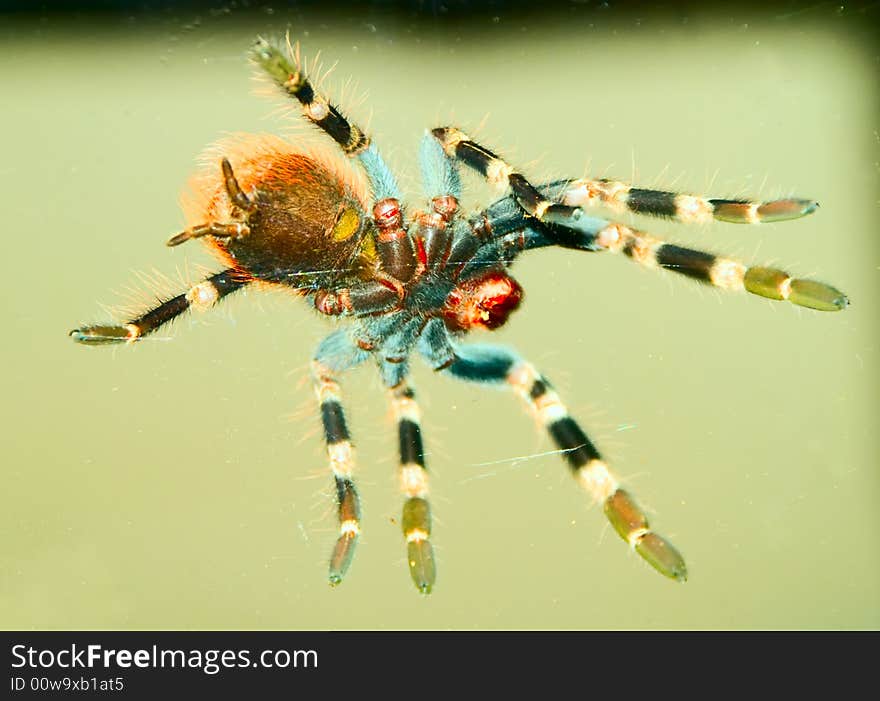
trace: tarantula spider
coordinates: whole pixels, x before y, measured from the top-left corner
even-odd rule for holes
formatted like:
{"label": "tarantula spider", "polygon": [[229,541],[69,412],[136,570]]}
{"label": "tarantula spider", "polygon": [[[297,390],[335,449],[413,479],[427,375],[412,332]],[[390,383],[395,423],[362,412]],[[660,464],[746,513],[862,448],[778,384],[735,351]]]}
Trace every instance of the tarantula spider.
{"label": "tarantula spider", "polygon": [[[333,167],[328,157],[304,153],[284,140],[263,136],[243,136],[220,143],[220,177],[209,171],[199,179],[204,205],[189,217],[189,228],[167,241],[169,246],[201,238],[225,261],[225,269],[122,325],[85,325],[69,334],[80,344],[134,343],[192,307],[206,308],[252,282],[281,286],[302,293],[321,314],[352,319],[349,327],[331,333],[318,347],[310,366],[335,486],[339,533],[328,565],[331,585],[339,583],[349,569],[360,533],[360,505],[354,481],[354,453],[342,406],[338,374],[373,359],[389,392],[399,432],[400,486],[405,497],[402,519],[410,573],[419,592],[429,593],[435,581],[428,488],[418,406],[407,378],[410,355],[416,350],[436,371],[467,381],[510,386],[547,430],[578,481],[599,504],[617,533],[659,573],[679,581],[686,580],[686,564],[676,548],[650,528],[646,516],[608,468],[596,447],[570,415],[547,379],[510,349],[488,345],[461,345],[458,340],[473,329],[496,329],[521,303],[522,289],[507,269],[523,251],[554,246],[590,252],[620,252],[641,265],[668,269],[708,284],[825,311],[845,309],[847,298],[828,284],[796,278],[777,268],[748,266],[733,260],[667,243],[617,222],[587,215],[594,205],[693,223],[714,219],[749,224],[794,219],[814,212],[817,202],[792,198],[766,202],[707,198],[640,188],[608,180],[566,179],[535,186],[501,158],[454,127],[433,128],[421,142],[420,161],[429,209],[405,216],[396,180],[366,134],[350,122],[307,80],[297,51],[284,51],[260,38],[251,51],[252,60],[289,96],[300,102],[304,115],[364,169],[371,193],[360,192],[353,174]],[[459,163],[473,169],[506,195],[471,217],[460,216]]]}

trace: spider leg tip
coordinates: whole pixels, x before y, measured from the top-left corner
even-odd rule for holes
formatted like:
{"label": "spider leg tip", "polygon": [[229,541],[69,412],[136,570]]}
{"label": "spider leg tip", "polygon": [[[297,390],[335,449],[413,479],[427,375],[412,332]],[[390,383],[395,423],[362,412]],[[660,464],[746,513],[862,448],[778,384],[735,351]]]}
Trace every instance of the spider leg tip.
{"label": "spider leg tip", "polygon": [[796,279],[792,281],[788,300],[795,304],[820,311],[827,311],[831,312],[844,310],[849,306],[850,302],[848,298],[844,293],[829,285],[811,280]]}
{"label": "spider leg tip", "polygon": [[674,546],[661,536],[652,531],[646,531],[632,544],[636,552],[649,564],[662,575],[679,582],[687,581],[687,569],[684,559]]}
{"label": "spider leg tip", "polygon": [[87,345],[105,345],[130,342],[137,340],[138,336],[137,330],[130,325],[126,326],[106,325],[93,325],[71,330],[67,335],[77,343]]}

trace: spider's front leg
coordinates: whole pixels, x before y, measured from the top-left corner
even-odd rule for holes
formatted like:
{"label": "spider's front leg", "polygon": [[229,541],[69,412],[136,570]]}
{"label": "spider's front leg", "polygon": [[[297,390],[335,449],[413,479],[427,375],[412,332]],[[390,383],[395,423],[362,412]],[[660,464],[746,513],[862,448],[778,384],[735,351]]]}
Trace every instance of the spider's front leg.
{"label": "spider's front leg", "polygon": [[360,532],[360,502],[353,478],[354,464],[354,451],[341,402],[341,393],[335,375],[359,364],[368,357],[368,353],[357,347],[350,339],[347,332],[341,330],[332,334],[322,341],[311,364],[311,375],[319,405],[327,452],[335,488],[339,533],[329,562],[329,583],[334,586],[340,583],[350,567]]}
{"label": "spider's front leg", "polygon": [[580,179],[569,182],[561,199],[564,204],[582,207],[588,207],[601,204],[617,212],[630,212],[674,220],[688,224],[708,223],[713,220],[741,224],[754,224],[786,221],[803,217],[813,213],[818,207],[818,201],[800,198],[787,198],[769,201],[758,201],[712,197],[636,187],[628,183],[606,179]]}
{"label": "spider's front leg", "polygon": [[683,582],[688,577],[684,559],[670,543],[651,529],[646,516],[628,492],[621,488],[596,448],[567,410],[550,384],[532,365],[524,361],[507,349],[482,344],[456,348],[456,359],[444,370],[457,378],[472,382],[494,384],[506,383],[522,398],[530,411],[547,430],[579,482],[603,508],[609,521],[616,531],[639,555],[664,576]]}
{"label": "spider's front leg", "polygon": [[520,173],[499,156],[455,127],[440,127],[430,131],[447,155],[464,163],[484,177],[488,182],[501,190],[509,190],[526,213],[540,221],[565,224],[566,220],[583,207],[599,203],[618,211],[627,211],[654,216],[671,218],[687,223],[704,223],[713,219],[734,223],[752,224],[790,220],[811,214],[819,205],[813,200],[791,198],[764,202],[705,197],[636,187],[619,181],[582,179],[569,181],[560,201],[548,199]]}
{"label": "spider's front leg", "polygon": [[[493,260],[511,261],[524,250],[558,246],[584,251],[622,253],[631,260],[649,268],[668,270],[716,287],[736,291],[743,291],[772,300],[783,301],[820,311],[841,311],[850,303],[847,296],[832,285],[814,280],[794,277],[784,270],[775,267],[746,265],[732,258],[674,244],[620,223],[588,215],[578,207],[558,218],[549,212],[542,225],[518,209],[513,197],[506,197],[493,204],[475,219],[491,232],[479,253],[463,269],[463,276]],[[539,186],[544,195],[565,200],[565,181]]]}
{"label": "spider's front leg", "polygon": [[736,260],[666,242],[644,232],[632,229],[622,224],[611,222],[597,232],[596,241],[604,251],[622,252],[630,259],[646,267],[667,269],[716,287],[737,291],[743,291],[772,300],[785,301],[819,311],[841,311],[849,305],[848,297],[832,285],[814,280],[794,277],[782,269],[763,266],[748,266]]}
{"label": "spider's front leg", "polygon": [[[587,215],[582,207],[598,202],[618,208],[651,215],[671,217],[690,222],[714,219],[740,223],[794,219],[814,212],[818,204],[813,200],[791,199],[763,203],[740,200],[710,199],[661,191],[634,188],[626,184],[607,181],[576,180],[537,188],[500,157],[453,127],[440,127],[431,132],[448,156],[464,163],[482,175],[491,184],[510,192],[525,214],[520,229],[529,229],[533,219],[547,226],[531,241],[531,247],[553,244],[582,249],[621,251],[634,260],[647,266],[666,268],[719,287],[746,291],[769,299],[784,300],[820,311],[840,311],[848,305],[848,298],[833,286],[812,280],[795,278],[783,270],[762,266],[747,266],[733,260],[668,243],[620,224]],[[542,190],[556,190],[556,199],[548,199]]]}

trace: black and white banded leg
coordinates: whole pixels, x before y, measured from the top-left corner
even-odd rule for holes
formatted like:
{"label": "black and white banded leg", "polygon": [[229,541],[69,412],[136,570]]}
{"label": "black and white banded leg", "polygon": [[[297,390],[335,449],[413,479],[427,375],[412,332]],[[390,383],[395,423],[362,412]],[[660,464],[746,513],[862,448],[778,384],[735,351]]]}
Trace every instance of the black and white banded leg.
{"label": "black and white banded leg", "polygon": [[671,543],[651,529],[646,516],[628,492],[622,489],[595,446],[568,412],[550,383],[532,366],[507,349],[486,345],[458,346],[456,359],[445,371],[466,381],[491,384],[505,383],[521,397],[530,411],[547,430],[578,481],[603,508],[606,516],[615,530],[639,555],[664,576],[683,582],[688,577],[684,559]]}
{"label": "black and white banded leg", "polygon": [[431,541],[431,512],[428,497],[428,481],[420,423],[420,411],[415,399],[415,393],[405,380],[389,390],[394,417],[398,427],[400,463],[399,470],[400,488],[406,500],[403,507],[401,525],[406,542],[408,567],[414,583],[419,591],[424,594],[431,593],[436,577],[435,563]]}
{"label": "black and white banded leg", "polygon": [[355,463],[354,450],[341,401],[341,393],[335,374],[353,367],[367,358],[368,354],[352,343],[345,331],[339,331],[329,336],[321,343],[311,364],[311,375],[318,401],[330,468],[334,481],[338,523],[338,535],[329,563],[329,582],[333,587],[341,582],[350,567],[361,531],[360,522],[360,503],[353,476]]}
{"label": "black and white banded leg", "polygon": [[[821,311],[840,311],[848,305],[847,297],[834,287],[817,281],[794,278],[783,270],[760,266],[749,267],[733,260],[670,244],[622,225],[586,215],[582,206],[597,200],[639,213],[677,218],[683,221],[699,221],[711,218],[743,223],[791,219],[814,212],[818,204],[810,200],[790,199],[765,203],[729,200],[709,200],[660,191],[633,188],[622,183],[605,183],[604,190],[596,191],[596,181],[574,181],[562,189],[558,201],[549,199],[503,159],[454,127],[441,127],[431,131],[449,157],[459,160],[478,172],[491,184],[502,190],[509,190],[527,215],[542,223],[572,230],[591,239],[590,250],[622,251],[632,259],[645,265],[666,268],[716,286],[734,290],[742,290],[771,299],[784,300]],[[571,246],[570,236],[561,236],[550,227],[544,230],[550,241],[558,236],[560,245]]]}
{"label": "black and white banded leg", "polygon": [[91,324],[72,330],[69,335],[77,342],[88,345],[102,345],[120,343],[133,343],[163,326],[190,309],[205,310],[213,306],[222,298],[243,287],[251,280],[234,269],[228,269],[211,276],[193,286],[186,292],[161,302],[156,306],[122,324]]}
{"label": "black and white banded leg", "polygon": [[[524,250],[557,245],[583,251],[621,253],[644,267],[671,271],[709,285],[732,291],[743,291],[772,300],[783,301],[820,311],[840,311],[849,305],[848,297],[835,287],[823,282],[794,276],[781,268],[745,264],[732,258],[678,245],[617,222],[585,214],[583,209],[575,208],[574,214],[557,223],[549,213],[545,222],[537,223],[529,215],[516,211],[512,196],[498,201],[478,215],[489,235],[484,244],[486,254],[477,254],[462,271],[463,275],[480,266],[481,258],[489,262],[499,257],[510,262]],[[554,197],[561,196],[559,182],[539,186],[540,192]]]}
{"label": "black and white banded leg", "polygon": [[596,233],[593,250],[605,250],[624,253],[628,258],[646,267],[665,269],[713,286],[734,291],[743,291],[772,300],[783,301],[820,311],[841,311],[849,305],[848,296],[829,284],[809,279],[796,278],[782,269],[762,266],[748,266],[736,260],[666,242],[651,235],[614,222],[610,222]]}
{"label": "black and white banded leg", "polygon": [[399,188],[393,175],[375,147],[371,145],[368,135],[344,116],[309,80],[303,68],[298,45],[291,47],[288,39],[287,52],[261,38],[254,44],[251,54],[254,61],[285,93],[298,101],[306,118],[332,138],[346,155],[357,159],[362,165],[369,179],[375,200],[380,201],[388,198],[400,200]]}
{"label": "black and white banded leg", "polygon": [[675,219],[687,223],[705,222],[715,219],[728,222],[753,224],[789,220],[808,215],[816,210],[818,203],[813,200],[793,198],[765,202],[704,197],[636,187],[620,181],[580,179],[570,181],[560,200],[549,200],[519,172],[502,158],[455,127],[439,127],[431,131],[449,157],[459,160],[480,174],[492,185],[503,191],[509,189],[525,212],[541,221],[563,223],[583,207],[602,204],[616,211],[625,211]]}
{"label": "black and white banded leg", "polygon": [[613,211],[621,213],[630,212],[669,219],[688,224],[701,224],[716,220],[730,223],[749,224],[769,223],[796,219],[813,213],[818,207],[818,203],[813,200],[798,198],[788,198],[769,201],[754,201],[743,199],[726,199],[637,187],[627,183],[606,179],[577,179],[569,183],[560,201],[564,204],[581,207],[602,205]]}

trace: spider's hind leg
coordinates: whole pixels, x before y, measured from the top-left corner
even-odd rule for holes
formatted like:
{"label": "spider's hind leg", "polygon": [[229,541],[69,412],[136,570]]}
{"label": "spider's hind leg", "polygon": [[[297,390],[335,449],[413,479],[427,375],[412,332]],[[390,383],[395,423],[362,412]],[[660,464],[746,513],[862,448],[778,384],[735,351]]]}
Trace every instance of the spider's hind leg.
{"label": "spider's hind leg", "polygon": [[368,357],[368,353],[355,345],[343,329],[325,338],[319,346],[311,365],[311,375],[319,405],[327,452],[335,487],[339,534],[331,555],[328,575],[330,584],[334,586],[340,583],[345,576],[351,564],[360,534],[360,504],[357,490],[353,480],[354,462],[354,451],[342,407],[340,387],[335,377],[336,373],[355,367]]}
{"label": "spider's hind leg", "polygon": [[420,423],[420,411],[415,399],[415,393],[405,379],[390,389],[391,404],[398,428],[400,461],[399,474],[401,490],[406,498],[403,508],[401,524],[407,547],[407,561],[412,579],[418,590],[424,594],[430,593],[435,583],[436,572],[433,548],[430,541],[431,533],[431,512],[428,497],[428,475],[425,462]]}
{"label": "spider's hind leg", "polygon": [[579,482],[603,508],[606,516],[617,533],[644,559],[662,575],[682,582],[688,577],[684,558],[668,541],[651,529],[646,516],[628,492],[622,489],[594,445],[571,416],[550,384],[532,365],[524,361],[507,349],[482,344],[456,347],[456,358],[445,371],[465,381],[490,384],[507,384],[522,398],[530,411],[547,430]]}

